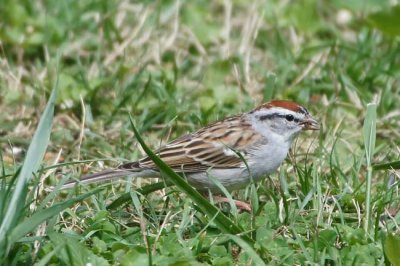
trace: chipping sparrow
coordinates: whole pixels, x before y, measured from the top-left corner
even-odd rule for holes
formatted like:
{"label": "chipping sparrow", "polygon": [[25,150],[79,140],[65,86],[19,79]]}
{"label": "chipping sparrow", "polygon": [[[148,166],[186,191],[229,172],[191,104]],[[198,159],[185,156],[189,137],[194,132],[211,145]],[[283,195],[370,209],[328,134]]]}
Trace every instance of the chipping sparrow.
{"label": "chipping sparrow", "polygon": [[[185,135],[167,144],[155,152],[168,165],[177,172],[182,173],[190,184],[201,191],[218,191],[217,185],[207,176],[212,175],[228,190],[233,190],[245,187],[251,180],[258,181],[267,175],[276,171],[287,155],[291,144],[295,137],[303,130],[319,130],[319,123],[312,118],[305,108],[291,101],[275,100],[261,105],[249,112],[226,118],[203,128],[193,133]],[[159,172],[156,166],[150,158],[146,156],[135,162],[123,164],[117,169],[109,170],[85,176],[78,182],[83,184],[98,182],[126,176],[141,177],[160,177]],[[76,180],[71,180],[61,188],[70,188],[76,184]]]}

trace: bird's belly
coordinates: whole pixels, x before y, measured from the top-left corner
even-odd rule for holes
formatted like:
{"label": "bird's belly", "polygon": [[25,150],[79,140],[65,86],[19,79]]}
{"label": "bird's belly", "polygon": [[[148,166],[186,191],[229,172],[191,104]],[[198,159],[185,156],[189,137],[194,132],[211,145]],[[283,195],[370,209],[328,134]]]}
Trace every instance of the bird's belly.
{"label": "bird's belly", "polygon": [[246,168],[234,168],[230,169],[211,169],[206,172],[186,174],[186,177],[189,183],[198,190],[203,191],[221,191],[218,187],[217,183],[219,183],[223,186],[229,191],[239,189],[244,187],[251,182],[251,178],[249,172]]}

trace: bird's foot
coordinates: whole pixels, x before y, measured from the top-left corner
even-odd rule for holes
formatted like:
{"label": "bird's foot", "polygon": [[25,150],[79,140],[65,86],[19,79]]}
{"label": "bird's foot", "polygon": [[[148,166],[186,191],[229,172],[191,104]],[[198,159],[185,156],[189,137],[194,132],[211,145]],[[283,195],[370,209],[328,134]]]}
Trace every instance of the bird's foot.
{"label": "bird's foot", "polygon": [[[252,211],[251,205],[248,203],[241,201],[237,200],[233,200],[233,202],[238,209],[238,210],[243,211],[245,211],[251,213]],[[213,196],[213,199],[215,203],[230,203],[231,201],[231,200],[225,197],[219,196]]]}

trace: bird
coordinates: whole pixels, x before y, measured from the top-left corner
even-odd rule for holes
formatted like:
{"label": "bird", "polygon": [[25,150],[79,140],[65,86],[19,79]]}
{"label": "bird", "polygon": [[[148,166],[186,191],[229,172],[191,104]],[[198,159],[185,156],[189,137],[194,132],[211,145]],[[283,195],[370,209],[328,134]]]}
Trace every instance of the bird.
{"label": "bird", "polygon": [[[189,184],[201,192],[217,192],[221,190],[211,176],[214,178],[229,191],[237,190],[246,187],[250,182],[259,181],[276,171],[285,159],[294,140],[304,130],[320,130],[319,123],[310,114],[306,108],[293,101],[283,100],[273,100],[258,106],[251,111],[228,117],[213,123],[194,132],[182,136],[164,145],[154,152],[176,172],[184,176]],[[160,172],[155,164],[147,155],[138,160],[123,164],[116,168],[84,176],[79,180],[69,180],[60,188],[64,189],[71,188],[79,184],[95,183],[123,177],[160,177]]]}

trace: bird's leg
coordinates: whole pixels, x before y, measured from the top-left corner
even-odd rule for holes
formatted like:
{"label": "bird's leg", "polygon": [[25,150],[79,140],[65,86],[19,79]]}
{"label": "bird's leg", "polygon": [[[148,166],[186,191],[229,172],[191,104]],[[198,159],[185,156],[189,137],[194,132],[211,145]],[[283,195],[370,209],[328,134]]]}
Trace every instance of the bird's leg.
{"label": "bird's leg", "polygon": [[[233,200],[234,203],[239,210],[243,211],[247,211],[247,212],[251,213],[252,209],[250,204],[242,201],[237,200]],[[219,203],[230,203],[230,199],[226,198],[227,197],[217,196],[213,195],[213,198],[214,202]]]}

